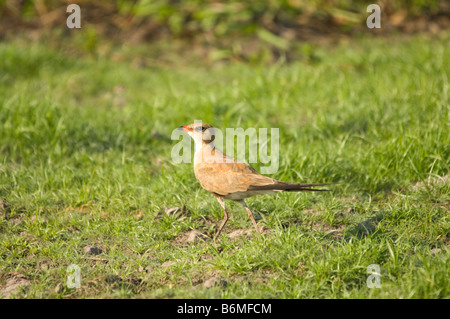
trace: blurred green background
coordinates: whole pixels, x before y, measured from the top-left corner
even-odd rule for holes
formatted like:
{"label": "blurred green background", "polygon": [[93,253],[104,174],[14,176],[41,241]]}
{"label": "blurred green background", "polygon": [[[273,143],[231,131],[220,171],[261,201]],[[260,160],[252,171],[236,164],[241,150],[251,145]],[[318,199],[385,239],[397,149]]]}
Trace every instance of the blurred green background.
{"label": "blurred green background", "polygon": [[[356,35],[371,36],[375,34],[382,34],[426,32],[436,33],[449,27],[450,6],[447,0],[390,0],[376,1],[342,0],[222,1],[194,0],[185,1],[151,0],[126,1],[122,0],[95,1],[85,0],[74,1],[52,0],[44,0],[29,1],[1,0],[0,5],[0,36],[4,38],[26,33],[31,40],[41,39],[56,46],[61,44],[61,38],[69,38],[76,37],[76,41],[65,42],[60,49],[93,53],[103,55],[112,53],[111,43],[103,43],[106,39],[122,45],[142,43],[170,42],[170,51],[177,51],[189,55],[196,54],[209,60],[227,60],[251,62],[273,62],[281,55],[294,59],[299,55],[298,41],[331,42]],[[66,8],[69,3],[75,3],[81,6],[82,24],[81,30],[70,30],[65,26],[67,15]],[[367,6],[373,2],[381,6],[382,18],[382,29],[370,29],[366,28]],[[158,48],[151,48],[147,54],[158,58],[167,54],[168,48],[158,44]]]}

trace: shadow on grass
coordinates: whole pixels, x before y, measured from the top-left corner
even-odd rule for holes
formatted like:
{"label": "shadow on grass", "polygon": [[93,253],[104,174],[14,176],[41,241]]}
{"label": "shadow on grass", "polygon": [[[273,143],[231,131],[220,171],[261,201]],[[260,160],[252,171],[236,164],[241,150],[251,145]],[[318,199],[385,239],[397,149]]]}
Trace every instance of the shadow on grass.
{"label": "shadow on grass", "polygon": [[389,213],[385,212],[380,212],[382,213],[377,213],[373,216],[349,228],[345,233],[343,237],[344,241],[354,237],[361,239],[367,236],[376,232],[378,223]]}

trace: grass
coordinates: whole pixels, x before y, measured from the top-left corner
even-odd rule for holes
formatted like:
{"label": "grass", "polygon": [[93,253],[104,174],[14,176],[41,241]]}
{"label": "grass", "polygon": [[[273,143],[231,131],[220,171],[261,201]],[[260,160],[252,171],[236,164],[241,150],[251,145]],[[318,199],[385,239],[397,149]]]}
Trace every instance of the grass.
{"label": "grass", "polygon": [[[448,34],[434,39],[418,36],[406,39],[362,39],[332,48],[312,46],[314,57],[287,64],[281,60],[275,65],[226,64],[219,67],[188,65],[141,67],[126,60],[117,62],[105,58],[77,57],[57,52],[43,45],[13,41],[0,43],[0,289],[4,294],[12,278],[21,278],[23,285],[11,293],[12,298],[109,298],[113,297],[178,298],[450,298],[450,284],[449,153],[450,149],[449,94],[450,60]],[[229,127],[280,128],[280,168],[272,177],[286,181],[309,182],[342,182],[327,194],[285,194],[255,197],[247,201],[267,230],[264,235],[228,236],[233,230],[253,228],[240,204],[226,203],[232,217],[218,242],[200,240],[188,243],[181,240],[191,229],[213,235],[222,215],[217,201],[196,182],[191,164],[174,164],[170,155],[175,142],[170,139],[172,129],[200,119],[222,129]],[[67,268],[71,263],[81,267],[81,289],[67,287]],[[377,263],[381,270],[381,288],[368,288],[366,268]],[[165,207],[186,207],[170,217],[160,213]],[[101,255],[87,255],[83,249],[89,245],[101,248]],[[207,288],[202,283],[215,277],[227,283]]]}

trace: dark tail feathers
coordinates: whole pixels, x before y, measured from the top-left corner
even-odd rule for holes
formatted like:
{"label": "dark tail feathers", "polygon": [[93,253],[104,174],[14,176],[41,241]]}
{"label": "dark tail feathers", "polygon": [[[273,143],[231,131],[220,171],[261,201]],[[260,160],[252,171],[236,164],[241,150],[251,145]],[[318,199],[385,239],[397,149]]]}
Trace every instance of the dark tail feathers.
{"label": "dark tail feathers", "polygon": [[286,191],[331,191],[327,189],[321,189],[309,188],[312,187],[339,184],[337,183],[291,183],[287,182],[277,181],[276,183],[272,184],[257,186],[250,186],[248,190],[263,190]]}

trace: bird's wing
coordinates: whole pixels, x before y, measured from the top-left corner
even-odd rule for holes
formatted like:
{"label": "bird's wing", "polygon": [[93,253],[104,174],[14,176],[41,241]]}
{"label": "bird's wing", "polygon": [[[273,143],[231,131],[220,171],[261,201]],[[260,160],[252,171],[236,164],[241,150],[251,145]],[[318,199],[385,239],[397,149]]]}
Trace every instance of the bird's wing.
{"label": "bird's wing", "polygon": [[313,189],[309,187],[329,185],[336,183],[294,183],[279,181],[260,174],[252,167],[245,163],[228,156],[220,151],[216,150],[212,150],[210,159],[220,159],[220,161],[210,163],[206,162],[200,162],[194,166],[195,175],[201,186],[210,192],[224,196],[230,194],[241,192],[250,192],[254,194],[261,193],[266,193],[272,191],[325,191],[322,189]]}
{"label": "bird's wing", "polygon": [[232,163],[203,163],[195,165],[195,175],[202,187],[211,192],[221,195],[225,195],[237,192],[245,192],[252,186],[261,186],[273,184],[276,182],[274,179],[261,175],[249,165],[241,162],[236,161]]}

